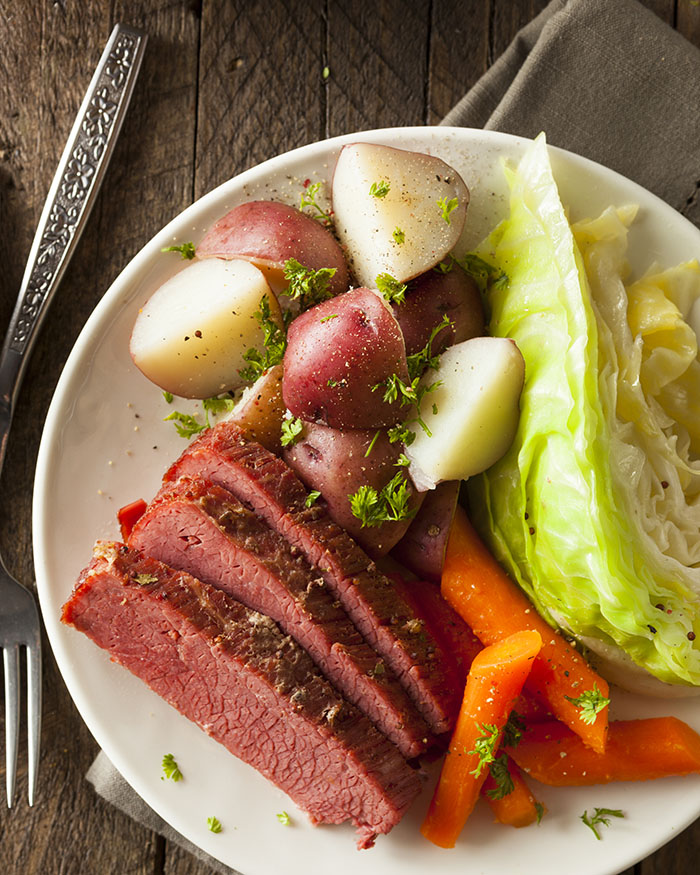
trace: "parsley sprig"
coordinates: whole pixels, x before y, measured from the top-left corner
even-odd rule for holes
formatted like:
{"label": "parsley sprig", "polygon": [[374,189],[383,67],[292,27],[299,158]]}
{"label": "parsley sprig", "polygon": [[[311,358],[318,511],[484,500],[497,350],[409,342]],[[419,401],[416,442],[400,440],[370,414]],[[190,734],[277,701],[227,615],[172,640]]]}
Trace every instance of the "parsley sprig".
{"label": "parsley sprig", "polygon": [[286,347],[286,331],[272,319],[269,299],[267,295],[263,295],[255,316],[263,332],[263,351],[250,347],[243,357],[248,364],[243,368],[239,369],[239,373],[245,380],[253,382],[269,369],[282,361]]}
{"label": "parsley sprig", "polygon": [[507,274],[498,268],[486,261],[475,253],[468,253],[456,261],[465,271],[468,274],[474,278],[483,290],[489,287],[493,289],[499,289],[507,286],[509,280]]}
{"label": "parsley sprig", "polygon": [[477,727],[482,734],[474,741],[474,749],[468,751],[468,754],[477,754],[479,761],[475,768],[469,773],[478,778],[484,769],[495,761],[498,746],[501,734],[498,727],[494,724],[481,724],[481,726],[477,723]]}
{"label": "parsley sprig", "polygon": [[281,292],[290,299],[298,301],[302,311],[333,296],[329,288],[329,282],[336,272],[336,268],[323,268],[316,270],[306,267],[294,258],[290,258],[284,264],[284,276],[290,285]]}
{"label": "parsley sprig", "polygon": [[170,753],[163,756],[162,763],[162,769],[164,774],[164,778],[177,782],[183,779],[183,776],[173,755]]}
{"label": "parsley sprig", "polygon": [[405,300],[405,294],[407,290],[407,285],[400,282],[388,273],[384,272],[376,276],[375,281],[377,289],[388,303],[402,304]]}
{"label": "parsley sprig", "polygon": [[496,786],[486,791],[487,796],[493,800],[499,800],[510,794],[514,789],[514,784],[508,766],[508,754],[502,753],[493,760],[489,765],[489,771],[491,776],[495,782]]}
{"label": "parsley sprig", "polygon": [[451,225],[451,213],[458,207],[458,198],[455,197],[448,200],[446,197],[438,198],[437,204],[441,210],[442,217],[446,224]]}
{"label": "parsley sprig", "polygon": [[619,809],[600,808],[596,807],[592,815],[588,815],[588,810],[584,811],[580,818],[584,824],[590,828],[595,835],[596,839],[601,840],[601,836],[596,827],[600,825],[609,826],[611,817],[624,818],[624,813]]}
{"label": "parsley sprig", "polygon": [[603,696],[595,683],[592,690],[586,690],[578,697],[565,696],[564,698],[580,709],[579,719],[588,725],[594,724],[599,713],[610,703],[610,699]]}
{"label": "parsley sprig", "polygon": [[411,489],[403,471],[399,471],[379,492],[373,487],[369,485],[360,486],[353,495],[348,496],[352,514],[360,521],[363,528],[376,526],[387,521],[398,521],[412,518],[417,510],[410,508]]}
{"label": "parsley sprig", "polygon": [[164,421],[172,421],[179,435],[184,438],[188,439],[201,432],[211,427],[210,413],[215,415],[231,411],[235,405],[234,399],[228,395],[202,399],[202,406],[205,416],[204,422],[200,421],[196,415],[188,414],[178,411],[174,411],[164,418]]}
{"label": "parsley sprig", "polygon": [[192,242],[186,242],[182,244],[165,247],[160,250],[164,253],[173,252],[179,252],[182,258],[186,260],[191,260],[195,258],[196,251],[195,250],[195,244]]}
{"label": "parsley sprig", "polygon": [[303,421],[299,418],[294,417],[282,420],[280,442],[283,447],[291,446],[302,436],[303,428]]}
{"label": "parsley sprig", "polygon": [[218,818],[212,816],[207,818],[207,826],[209,830],[213,833],[217,834],[222,831],[222,825]]}
{"label": "parsley sprig", "polygon": [[369,192],[370,195],[379,199],[386,197],[390,190],[390,183],[382,179],[380,182],[373,182],[370,187]]}
{"label": "parsley sprig", "polygon": [[316,198],[321,188],[322,183],[319,182],[310,184],[301,192],[300,204],[299,208],[302,212],[305,208],[309,207],[316,211],[315,218],[326,225],[332,224],[332,219],[330,214],[322,209],[317,202]]}

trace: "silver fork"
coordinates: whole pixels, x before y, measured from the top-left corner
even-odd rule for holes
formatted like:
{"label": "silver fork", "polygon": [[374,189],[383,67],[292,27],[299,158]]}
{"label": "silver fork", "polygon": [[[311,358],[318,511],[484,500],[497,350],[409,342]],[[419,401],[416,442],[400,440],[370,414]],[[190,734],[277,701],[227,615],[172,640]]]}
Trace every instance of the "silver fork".
{"label": "silver fork", "polygon": [[[47,197],[32,246],[18,297],[0,355],[0,472],[4,462],[14,407],[30,351],[51,299],[64,274],[94,202],[125,115],[142,60],[147,38],[141,30],[117,24],[112,33],[93,76],[76,118]],[[3,652],[5,690],[6,784],[8,808],[13,804],[17,759],[20,713],[20,651],[25,648],[27,665],[28,781],[29,804],[33,805],[39,760],[41,701],[41,642],[39,612],[33,593],[10,575],[0,556],[0,646]]]}

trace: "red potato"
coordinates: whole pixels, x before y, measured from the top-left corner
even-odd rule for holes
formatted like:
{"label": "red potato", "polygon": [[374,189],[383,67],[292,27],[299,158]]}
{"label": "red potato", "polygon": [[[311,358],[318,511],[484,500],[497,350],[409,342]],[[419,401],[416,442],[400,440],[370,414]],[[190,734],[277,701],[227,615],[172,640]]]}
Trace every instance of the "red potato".
{"label": "red potato", "polygon": [[251,385],[245,389],[229,418],[242,428],[248,438],[259,443],[272,452],[278,453],[281,447],[280,441],[282,421],[286,412],[282,396],[282,385],[283,371],[281,363],[270,368]]}
{"label": "red potato", "polygon": [[393,549],[392,554],[396,560],[422,579],[439,583],[441,575],[449,533],[457,504],[459,489],[459,481],[446,481],[426,493],[421,507],[402,538]]}
{"label": "red potato", "polygon": [[218,257],[226,259],[241,258],[249,260],[263,271],[273,291],[278,294],[289,285],[284,276],[284,263],[293,257],[304,266],[316,270],[323,268],[334,268],[336,272],[329,284],[329,290],[335,296],[349,287],[349,273],[342,250],[330,231],[315,220],[290,206],[275,201],[252,201],[235,207],[215,223],[196,248],[196,255],[200,258]]}
{"label": "red potato", "polygon": [[284,362],[283,398],[288,409],[295,417],[341,429],[375,429],[395,424],[403,418],[404,413],[398,401],[390,403],[383,400],[383,389],[375,387],[395,374],[407,383],[408,375],[404,341],[398,324],[390,309],[376,293],[366,288],[358,288],[315,306],[303,313],[290,324]]}
{"label": "red potato", "polygon": [[411,283],[403,303],[393,304],[392,308],[403,333],[407,355],[415,354],[424,348],[430,337],[431,332],[442,320],[446,314],[453,324],[441,330],[434,338],[431,347],[432,354],[440,353],[449,346],[485,333],[484,312],[478,285],[460,266],[455,263],[447,273],[430,270]]}
{"label": "red potato", "polygon": [[[402,448],[398,443],[390,443],[385,431],[369,430],[338,430],[307,421],[300,440],[283,450],[283,457],[310,489],[319,491],[326,504],[330,517],[343,528],[372,556],[376,558],[387,553],[402,537],[410,525],[411,519],[384,522],[375,526],[363,526],[358,518],[353,515],[349,498],[362,486],[371,486],[379,492],[399,470],[395,465]],[[411,496],[408,507],[413,513],[419,506],[423,496],[413,488],[408,480]]]}
{"label": "red potato", "polygon": [[332,183],[332,198],[336,233],[345,248],[353,272],[359,283],[369,287],[374,286],[377,275],[386,272],[400,282],[406,282],[431,269],[454,248],[463,230],[470,196],[466,184],[454,169],[435,156],[371,143],[352,143],[342,147],[335,167]]}

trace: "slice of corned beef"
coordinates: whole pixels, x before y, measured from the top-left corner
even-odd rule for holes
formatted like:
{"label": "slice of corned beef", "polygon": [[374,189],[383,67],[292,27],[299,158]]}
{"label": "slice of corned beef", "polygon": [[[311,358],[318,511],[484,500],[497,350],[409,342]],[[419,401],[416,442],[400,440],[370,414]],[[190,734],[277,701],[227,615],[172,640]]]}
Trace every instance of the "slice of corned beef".
{"label": "slice of corned beef", "polygon": [[401,818],[421,788],[419,778],[394,747],[355,707],[344,701],[319,672],[307,654],[269,618],[248,609],[227,594],[121,544],[101,542],[63,609],[62,620],[83,632],[182,713],[287,793],[317,823],[354,822],[358,831],[358,848],[370,847],[376,835],[388,832]]}
{"label": "slice of corned beef", "polygon": [[318,573],[310,567],[304,556],[228,491],[202,478],[184,478],[164,486],[131,531],[129,545],[228,593],[248,607],[272,618],[308,652],[324,674],[350,702],[356,705],[395,743],[406,758],[416,757],[426,749],[431,732],[395,676],[357,631]]}
{"label": "slice of corned beef", "polygon": [[223,421],[199,435],[165,474],[165,482],[184,476],[200,475],[227,489],[302,552],[310,564],[316,567],[359,631],[395,673],[434,733],[440,734],[453,728],[462,694],[451,682],[442,647],[399,590],[394,587],[350,536],[330,519],[320,502],[307,506],[308,491],[285,462],[258,444],[247,439],[240,428],[231,421]]}

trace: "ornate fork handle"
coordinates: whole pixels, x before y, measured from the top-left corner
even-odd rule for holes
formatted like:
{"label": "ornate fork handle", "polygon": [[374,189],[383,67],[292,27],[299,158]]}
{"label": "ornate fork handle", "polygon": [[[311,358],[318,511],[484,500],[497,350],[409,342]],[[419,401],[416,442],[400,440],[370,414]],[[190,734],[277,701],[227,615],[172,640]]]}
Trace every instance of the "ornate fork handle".
{"label": "ornate fork handle", "polygon": [[50,302],[77,244],[93,205],[126,112],[144,53],[147,37],[141,30],[117,24],[112,32],[79,110],[49,191],[34,239],[15,307],[0,355],[0,471],[3,464],[8,434],[15,402],[29,353]]}

